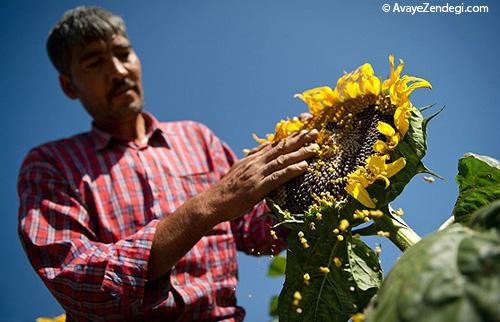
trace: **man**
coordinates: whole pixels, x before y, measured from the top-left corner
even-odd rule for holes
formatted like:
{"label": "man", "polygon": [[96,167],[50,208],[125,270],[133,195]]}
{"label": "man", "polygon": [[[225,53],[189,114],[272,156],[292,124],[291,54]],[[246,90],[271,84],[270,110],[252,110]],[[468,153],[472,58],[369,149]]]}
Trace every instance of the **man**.
{"label": "man", "polygon": [[269,233],[270,217],[262,215],[266,208],[261,201],[268,193],[307,169],[306,160],[314,155],[314,147],[308,144],[315,139],[317,132],[296,134],[275,145],[264,145],[254,150],[244,159],[237,162],[234,153],[206,127],[196,122],[160,123],[150,114],[143,111],[143,91],[141,79],[141,64],[128,39],[122,19],[100,8],[79,7],[67,12],[50,32],[47,44],[48,53],[59,74],[60,85],[67,97],[80,101],[93,120],[92,131],[39,146],[29,152],[20,170],[18,189],[20,199],[19,220],[19,235],[30,261],[37,273],[66,311],[68,321],[242,321],[244,310],[236,305],[235,290],[237,279],[236,251],[271,253],[276,246]]}

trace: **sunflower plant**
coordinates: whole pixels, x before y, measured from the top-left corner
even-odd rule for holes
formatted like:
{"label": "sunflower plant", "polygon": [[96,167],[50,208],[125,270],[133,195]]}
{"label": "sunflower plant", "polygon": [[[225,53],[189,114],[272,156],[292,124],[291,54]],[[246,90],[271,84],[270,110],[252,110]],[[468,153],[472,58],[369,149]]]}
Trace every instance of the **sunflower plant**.
{"label": "sunflower plant", "polygon": [[383,274],[377,254],[359,238],[360,234],[371,234],[389,237],[402,251],[418,242],[420,238],[400,217],[402,210],[392,210],[388,204],[397,197],[412,177],[419,173],[432,173],[422,162],[426,149],[426,128],[428,123],[436,114],[424,119],[420,110],[415,107],[410,100],[411,93],[418,88],[432,88],[426,79],[402,74],[404,63],[401,59],[396,66],[394,56],[389,55],[390,73],[386,80],[376,75],[371,65],[367,63],[339,78],[335,87],[323,86],[304,91],[296,96],[307,104],[311,117],[305,119],[295,118],[283,120],[276,124],[275,132],[262,139],[256,137],[259,143],[276,142],[297,131],[317,129],[319,133],[316,143],[319,147],[317,156],[309,161],[308,171],[272,192],[267,199],[278,225],[288,225],[285,283],[275,306],[281,321],[345,321],[364,309],[382,283]]}
{"label": "sunflower plant", "polygon": [[[327,86],[311,89],[296,95],[308,105],[311,117],[306,119],[295,118],[279,121],[274,132],[257,141],[261,143],[278,141],[297,131],[317,129],[319,133],[316,143],[320,146],[317,156],[309,161],[308,171],[272,192],[266,199],[278,224],[289,226],[287,257],[277,256],[270,265],[269,276],[285,274],[285,282],[280,295],[271,300],[270,313],[281,321],[372,321],[376,322],[473,321],[500,321],[500,312],[498,308],[500,279],[500,161],[490,157],[467,154],[460,159],[457,179],[459,194],[451,217],[434,234],[422,239],[400,218],[404,211],[392,209],[389,204],[399,195],[412,177],[419,173],[427,173],[438,177],[421,162],[426,152],[427,125],[440,111],[426,118],[421,113],[429,107],[418,109],[410,102],[410,94],[417,88],[432,88],[425,79],[401,74],[405,63],[401,59],[397,67],[391,54],[389,78],[383,80],[375,75],[370,63],[340,77],[334,89]],[[380,249],[374,251],[360,239],[360,235],[376,235],[387,237],[405,253],[384,281],[378,256]],[[432,183],[433,177],[423,177]]]}
{"label": "sunflower plant", "polygon": [[[272,134],[263,139],[255,138],[261,143],[276,142],[297,131],[317,129],[319,133],[316,143],[319,147],[317,156],[309,161],[308,171],[272,192],[266,199],[278,226],[288,225],[286,258],[278,255],[271,263],[268,276],[285,276],[285,282],[280,295],[271,300],[270,313],[282,322],[294,321],[317,322],[331,321],[404,322],[451,321],[464,322],[500,321],[499,299],[500,273],[500,162],[490,157],[466,154],[459,161],[457,180],[459,193],[452,216],[438,231],[422,240],[401,218],[402,209],[394,210],[389,205],[402,191],[411,178],[420,172],[437,176],[422,163],[426,150],[426,131],[428,122],[440,112],[426,118],[421,114],[426,108],[417,109],[410,101],[410,94],[417,88],[432,88],[425,79],[401,74],[405,64],[400,60],[398,66],[390,55],[390,76],[384,80],[375,75],[370,63],[340,77],[334,88],[326,86],[308,90],[296,95],[308,105],[311,117],[306,119],[294,118],[280,121]],[[387,237],[405,252],[384,281],[377,248],[373,250],[360,239],[360,235],[376,235]],[[54,318],[38,318],[37,322],[66,321],[64,314]],[[269,232],[275,239],[278,233],[273,229]]]}

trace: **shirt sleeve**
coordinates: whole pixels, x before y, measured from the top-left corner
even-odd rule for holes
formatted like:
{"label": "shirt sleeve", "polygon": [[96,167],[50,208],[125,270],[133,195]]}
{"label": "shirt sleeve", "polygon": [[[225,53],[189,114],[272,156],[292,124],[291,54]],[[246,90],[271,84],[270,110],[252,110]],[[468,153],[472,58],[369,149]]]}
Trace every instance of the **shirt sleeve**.
{"label": "shirt sleeve", "polygon": [[[275,229],[277,240],[271,234],[271,230],[275,222],[269,214],[269,209],[264,200],[255,206],[250,212],[231,221],[231,227],[236,243],[237,249],[253,256],[264,255],[277,254],[286,248],[286,236],[288,232],[286,228],[281,227]],[[207,133],[210,149],[215,170],[219,172],[223,176],[238,159],[235,154],[226,143],[217,138],[209,129],[202,125],[202,129]]]}
{"label": "shirt sleeve", "polygon": [[[257,256],[262,255],[276,255],[286,248],[286,242],[287,230],[281,226],[276,229],[272,229],[272,225],[277,224],[269,214],[269,209],[264,201],[255,206],[250,213],[237,218],[231,221],[231,227],[236,241],[237,249],[251,255]],[[271,230],[275,230],[276,238],[271,235]]]}
{"label": "shirt sleeve", "polygon": [[22,165],[18,182],[18,191],[20,202],[18,231],[22,245],[34,269],[46,285],[70,316],[77,319],[100,320],[104,316],[119,319],[124,316],[132,316],[141,309],[147,280],[148,263],[151,246],[158,220],[154,220],[132,235],[113,243],[98,242],[89,213],[69,187],[68,183],[55,166],[50,163],[41,150],[34,149],[30,152]]}

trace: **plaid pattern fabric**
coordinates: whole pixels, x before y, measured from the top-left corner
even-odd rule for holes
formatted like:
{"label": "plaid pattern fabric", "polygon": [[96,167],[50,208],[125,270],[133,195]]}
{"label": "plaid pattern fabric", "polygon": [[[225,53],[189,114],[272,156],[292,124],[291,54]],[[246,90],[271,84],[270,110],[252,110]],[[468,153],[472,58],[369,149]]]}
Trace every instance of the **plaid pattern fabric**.
{"label": "plaid pattern fabric", "polygon": [[237,249],[250,254],[267,254],[279,252],[284,243],[273,241],[269,233],[270,217],[262,215],[267,209],[264,203],[257,205],[252,212],[231,222],[224,222],[214,227],[163,277],[152,283],[147,282],[148,261],[155,229],[160,219],[172,212],[188,199],[206,189],[219,180],[236,160],[235,154],[204,125],[189,121],[159,123],[152,115],[144,113],[148,128],[147,142],[141,145],[119,139],[95,128],[89,132],[39,146],[29,152],[21,167],[18,184],[19,203],[19,235],[24,248],[34,269],[68,314],[68,321],[242,321],[245,310],[237,306],[235,292],[237,281]]}

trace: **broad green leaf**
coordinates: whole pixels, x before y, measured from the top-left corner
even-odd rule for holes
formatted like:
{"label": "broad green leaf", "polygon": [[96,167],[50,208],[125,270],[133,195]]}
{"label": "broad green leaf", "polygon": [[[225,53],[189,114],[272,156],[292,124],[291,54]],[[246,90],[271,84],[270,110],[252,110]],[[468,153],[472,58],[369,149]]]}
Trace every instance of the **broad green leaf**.
{"label": "broad green leaf", "polygon": [[[331,227],[337,226],[339,222],[339,214],[332,208],[323,214],[323,220],[317,222],[315,229],[302,231],[310,247],[305,249],[298,236],[298,230],[292,230],[288,237],[288,246],[285,284],[279,298],[279,317],[281,322],[298,321],[318,322],[323,321],[348,321],[349,317],[363,308],[376,291],[381,282],[382,273],[378,260],[369,247],[360,240],[353,238],[346,232],[344,240],[338,240],[336,234],[332,233]],[[298,303],[294,301],[294,293],[299,291],[301,299]],[[310,278],[307,282],[303,279],[306,272]],[[328,268],[328,272],[321,271],[320,267]],[[332,260],[337,256],[337,261]]]}
{"label": "broad green leaf", "polygon": [[454,208],[453,213],[456,222],[467,223],[471,214],[478,209],[496,200],[500,199],[500,165],[499,161],[489,157],[472,154],[465,154],[459,161],[458,168],[458,173],[456,180],[459,186],[459,195]]}
{"label": "broad green leaf", "polygon": [[269,304],[269,315],[273,317],[278,316],[278,296],[273,296]]}
{"label": "broad green leaf", "polygon": [[362,290],[367,290],[371,288],[379,288],[383,278],[383,273],[380,267],[380,262],[378,258],[371,248],[364,243],[360,238],[350,238],[347,249],[349,262],[354,279],[358,288]]}
{"label": "broad green leaf", "polygon": [[491,206],[481,208],[472,215],[470,216],[470,220],[467,225],[468,226],[473,229],[485,231],[483,230],[497,230],[497,233],[500,229],[500,200],[497,200],[490,205]]}
{"label": "broad green leaf", "polygon": [[383,278],[383,272],[381,268],[379,259],[370,247],[358,238],[350,238],[348,241],[347,251],[349,263],[348,273],[350,271],[355,284],[354,290],[357,295],[356,305],[360,311],[365,307],[381,285]]}
{"label": "broad green leaf", "polygon": [[417,158],[421,159],[425,154],[427,148],[426,137],[426,126],[427,122],[435,116],[431,116],[427,121],[419,111],[412,111],[411,115],[409,120],[410,126],[407,133],[404,138],[404,141],[408,143],[411,147]]}
{"label": "broad green leaf", "polygon": [[[484,232],[473,230],[460,224],[454,224],[446,229],[431,235],[406,251],[384,281],[377,296],[370,305],[366,313],[366,321],[371,322],[435,322],[448,321],[463,322],[500,321],[500,274],[500,238],[497,231],[493,230]],[[489,222],[498,222],[498,213],[491,209],[491,213],[484,217]]]}
{"label": "broad green leaf", "polygon": [[278,255],[273,258],[268,269],[267,276],[272,277],[277,277],[282,276],[285,274],[286,266],[286,259],[284,256]]}

